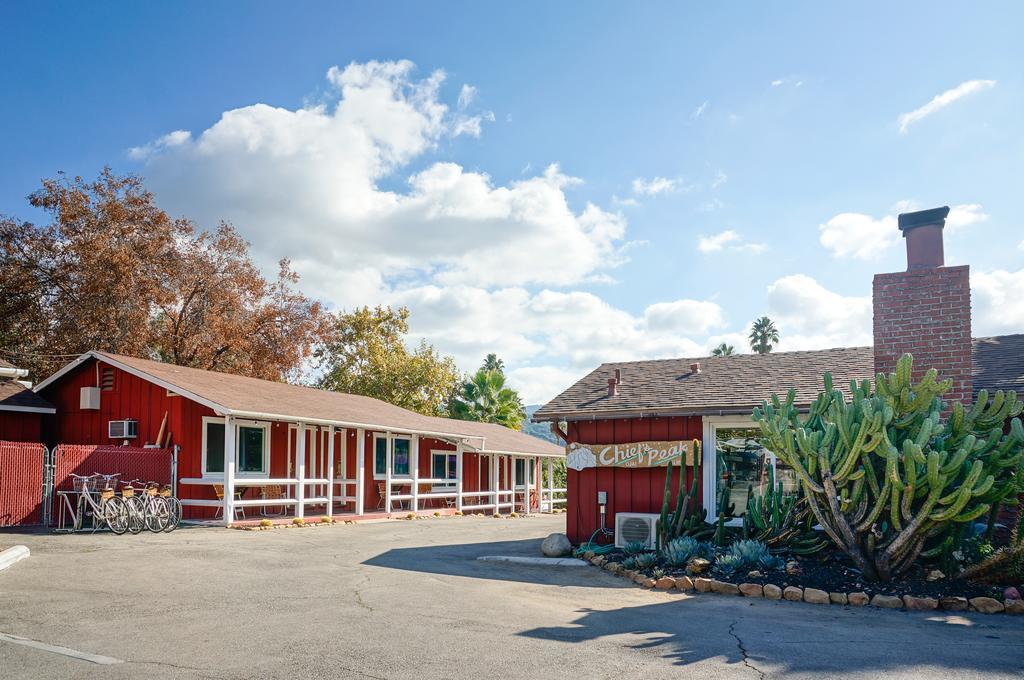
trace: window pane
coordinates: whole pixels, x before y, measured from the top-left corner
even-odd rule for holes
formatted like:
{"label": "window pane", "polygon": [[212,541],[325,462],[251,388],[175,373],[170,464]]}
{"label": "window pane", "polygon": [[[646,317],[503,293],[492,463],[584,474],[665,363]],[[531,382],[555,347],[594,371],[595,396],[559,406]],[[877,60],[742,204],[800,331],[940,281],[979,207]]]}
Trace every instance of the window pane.
{"label": "window pane", "polygon": [[447,479],[457,479],[457,455],[450,455],[447,457],[448,461],[448,470]]}
{"label": "window pane", "polygon": [[263,472],[264,429],[252,427],[239,427],[239,471],[244,473]]}
{"label": "window pane", "polygon": [[409,476],[410,452],[410,440],[406,439],[396,439],[394,440],[393,459],[393,470],[392,474],[395,476]]}
{"label": "window pane", "polygon": [[731,516],[738,517],[744,515],[747,507],[748,500],[752,494],[763,492],[767,485],[770,460],[768,453],[757,441],[761,434],[759,428],[722,428],[716,430],[717,464],[717,492],[716,505],[721,512],[726,504],[733,506]]}
{"label": "window pane", "polygon": [[442,454],[432,454],[432,462],[431,477],[434,479],[443,479],[447,477],[446,464],[446,457]]}
{"label": "window pane", "polygon": [[223,473],[224,469],[224,447],[225,431],[223,423],[209,422],[206,425],[206,468],[205,472],[212,473]]}
{"label": "window pane", "polygon": [[386,452],[387,442],[385,438],[377,438],[375,442],[374,473],[377,475],[382,476],[386,475]]}
{"label": "window pane", "polygon": [[524,484],[525,466],[525,461],[521,459],[515,459],[515,484]]}

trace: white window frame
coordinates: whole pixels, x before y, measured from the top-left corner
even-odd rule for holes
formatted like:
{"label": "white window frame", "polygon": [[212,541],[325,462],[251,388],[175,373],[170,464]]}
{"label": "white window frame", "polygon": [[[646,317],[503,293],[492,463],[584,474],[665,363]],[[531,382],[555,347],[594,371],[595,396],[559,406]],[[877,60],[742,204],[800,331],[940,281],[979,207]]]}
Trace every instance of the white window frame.
{"label": "white window frame", "polygon": [[[710,524],[717,522],[718,510],[716,506],[717,498],[717,436],[716,431],[720,429],[749,428],[758,428],[757,424],[751,417],[739,416],[703,416],[702,466],[703,472],[702,488],[703,506],[707,513],[706,522]],[[741,527],[743,522],[742,516],[731,519],[725,522],[725,526],[736,527]],[[774,473],[777,459],[776,455],[770,451],[766,451]]]}
{"label": "white window frame", "polygon": [[[516,470],[516,464],[520,461],[524,461],[524,473],[527,477],[528,481],[526,485],[528,489],[536,489],[536,460],[532,457],[516,457],[511,472],[518,477]],[[522,483],[516,488],[522,488]]]}
{"label": "white window frame", "polygon": [[[434,482],[432,485],[432,492],[441,491],[453,490],[457,483],[457,452],[453,450],[430,450],[430,479],[439,479],[434,476],[434,465],[436,457],[443,457],[445,461],[445,482]],[[449,458],[455,458],[456,476],[448,478],[447,473],[449,465]]]}
{"label": "white window frame", "polygon": [[[419,454],[414,450],[412,437],[407,435],[395,435],[379,434],[375,433],[373,437],[372,464],[373,480],[387,480],[387,473],[378,473],[376,466],[376,460],[377,440],[383,440],[387,441],[385,459],[385,471],[390,468],[392,480],[412,480],[413,457]],[[395,474],[394,469],[394,440],[405,440],[409,442],[409,453],[410,457],[409,468],[409,473],[402,475]]]}
{"label": "white window frame", "polygon": [[[261,472],[243,472],[236,465],[235,477],[250,478],[269,478],[270,438],[270,423],[257,421],[243,420],[233,420],[232,423],[235,428],[235,460],[238,461],[238,448],[240,444],[240,427],[263,429],[263,446]],[[202,421],[201,478],[206,479],[223,479],[223,472],[207,472],[207,431],[209,423],[224,425],[224,418],[215,416],[203,416]],[[225,466],[228,453],[225,449]]]}

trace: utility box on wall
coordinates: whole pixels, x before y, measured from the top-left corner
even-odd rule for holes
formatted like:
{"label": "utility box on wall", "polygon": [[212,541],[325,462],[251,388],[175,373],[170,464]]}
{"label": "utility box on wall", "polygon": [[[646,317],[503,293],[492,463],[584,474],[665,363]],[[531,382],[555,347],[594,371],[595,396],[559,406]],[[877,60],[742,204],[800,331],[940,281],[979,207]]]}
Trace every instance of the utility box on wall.
{"label": "utility box on wall", "polygon": [[101,392],[99,387],[82,387],[80,390],[80,410],[99,410],[100,406]]}

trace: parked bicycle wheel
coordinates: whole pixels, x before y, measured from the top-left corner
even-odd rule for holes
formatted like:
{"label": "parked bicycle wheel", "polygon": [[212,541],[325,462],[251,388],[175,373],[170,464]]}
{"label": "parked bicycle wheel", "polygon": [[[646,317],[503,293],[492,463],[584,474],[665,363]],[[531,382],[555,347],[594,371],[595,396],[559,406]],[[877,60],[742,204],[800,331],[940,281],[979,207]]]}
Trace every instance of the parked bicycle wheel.
{"label": "parked bicycle wheel", "polygon": [[165,526],[164,531],[169,532],[174,530],[179,526],[182,516],[182,506],[180,501],[176,496],[163,497],[168,506],[169,514],[169,520],[167,526]]}
{"label": "parked bicycle wheel", "polygon": [[153,533],[157,533],[164,531],[170,520],[170,510],[165,498],[158,496],[152,496],[148,502],[146,518],[146,528]]}
{"label": "parked bicycle wheel", "polygon": [[146,510],[146,496],[135,495],[125,499],[128,517],[128,531],[133,534],[139,534],[146,526],[145,516]]}
{"label": "parked bicycle wheel", "polygon": [[122,498],[116,496],[106,500],[102,506],[103,520],[114,534],[121,535],[129,529],[128,511],[127,507]]}

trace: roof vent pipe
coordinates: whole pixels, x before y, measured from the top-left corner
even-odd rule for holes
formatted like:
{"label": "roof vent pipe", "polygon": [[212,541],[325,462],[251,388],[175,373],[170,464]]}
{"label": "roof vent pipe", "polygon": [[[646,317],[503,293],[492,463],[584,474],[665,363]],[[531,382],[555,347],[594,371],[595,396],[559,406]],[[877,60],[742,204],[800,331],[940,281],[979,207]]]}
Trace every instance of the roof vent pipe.
{"label": "roof vent pipe", "polygon": [[690,368],[691,374],[698,374],[701,372],[700,363],[698,362],[694,362],[690,364]]}
{"label": "roof vent pipe", "polygon": [[608,378],[608,397],[618,396],[618,385],[615,378]]}
{"label": "roof vent pipe", "polygon": [[906,240],[907,260],[907,271],[936,268],[944,266],[943,230],[946,218],[951,210],[948,206],[903,214],[898,215],[898,225]]}
{"label": "roof vent pipe", "polygon": [[620,384],[622,382],[621,377],[621,369],[617,368],[614,371],[614,379],[616,383],[616,384]]}

